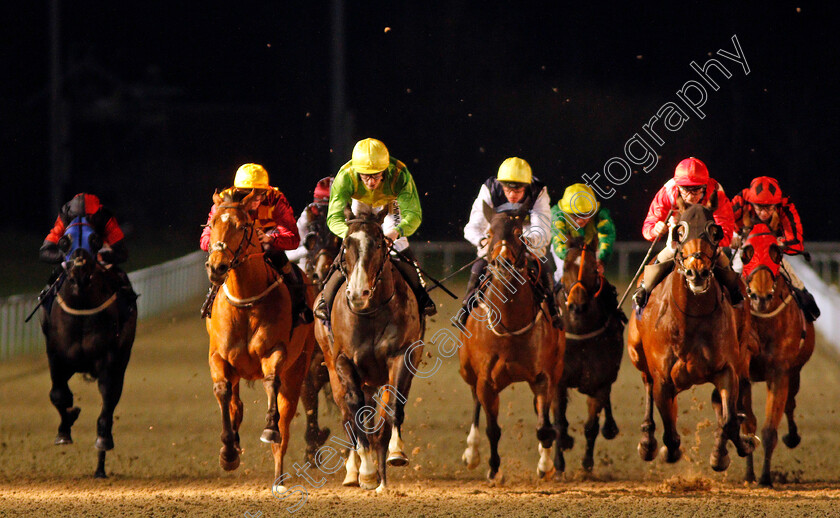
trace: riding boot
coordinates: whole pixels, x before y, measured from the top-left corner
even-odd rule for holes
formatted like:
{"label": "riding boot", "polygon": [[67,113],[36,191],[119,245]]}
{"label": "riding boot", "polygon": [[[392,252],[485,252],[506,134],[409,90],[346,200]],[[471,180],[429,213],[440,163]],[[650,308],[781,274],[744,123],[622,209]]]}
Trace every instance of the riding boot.
{"label": "riding boot", "polygon": [[555,329],[563,329],[563,323],[562,318],[559,313],[556,301],[553,295],[554,289],[553,276],[547,267],[543,267],[540,271],[540,286],[537,288],[542,292],[547,304],[552,325]]}
{"label": "riding boot", "polygon": [[649,295],[653,290],[670,272],[673,266],[673,262],[669,261],[664,263],[656,263],[645,266],[643,274],[643,281],[634,294],[633,299],[638,308],[644,308],[647,302]]}
{"label": "riding boot", "polygon": [[791,285],[791,290],[793,291],[794,297],[806,318],[809,322],[813,322],[820,316],[821,312],[812,294],[805,288],[797,288]]}
{"label": "riding boot", "polygon": [[480,259],[472,266],[464,298],[462,302],[462,310],[459,315],[460,315],[459,322],[463,328],[466,324],[466,320],[469,315],[469,301],[473,295],[477,292],[479,285],[479,280],[487,264],[486,260]]}
{"label": "riding boot", "polygon": [[282,276],[290,295],[292,307],[292,314],[296,320],[294,325],[301,324],[310,324],[314,319],[312,311],[307,305],[305,287],[303,280],[299,275],[298,270],[292,266],[288,261],[280,272]]}
{"label": "riding boot", "polygon": [[730,302],[732,306],[738,306],[744,299],[741,289],[740,275],[729,267],[716,266],[714,269],[714,273],[717,280],[727,288],[730,296]]}
{"label": "riding boot", "polygon": [[209,289],[204,302],[201,307],[201,311],[200,312],[201,318],[207,318],[211,317],[213,303],[220,288],[220,285],[212,285]]}
{"label": "riding boot", "polygon": [[325,322],[329,322],[334,299],[340,287],[345,280],[344,276],[338,268],[334,268],[329,274],[327,278],[324,282],[324,287],[322,291],[320,300],[314,311],[315,316]]}
{"label": "riding boot", "polygon": [[[428,294],[422,284],[417,269],[413,263],[402,259],[398,259],[392,262],[400,272],[414,293],[417,300],[418,306],[421,314],[428,316],[432,316],[436,314],[437,310],[435,303]],[[402,253],[411,259],[411,255],[404,253],[409,249],[405,249]]]}

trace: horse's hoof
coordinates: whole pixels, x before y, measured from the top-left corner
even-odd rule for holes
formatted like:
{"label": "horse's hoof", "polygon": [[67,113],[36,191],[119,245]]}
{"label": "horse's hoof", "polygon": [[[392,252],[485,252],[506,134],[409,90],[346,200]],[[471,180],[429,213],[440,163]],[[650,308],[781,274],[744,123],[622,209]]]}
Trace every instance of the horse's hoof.
{"label": "horse's hoof", "polygon": [[238,468],[240,464],[240,458],[239,453],[234,450],[232,454],[228,454],[225,447],[222,447],[220,451],[219,463],[221,468],[226,471],[232,471]]}
{"label": "horse's hoof", "polygon": [[385,484],[386,483],[382,482],[376,487],[375,491],[377,494],[381,494],[387,491],[388,489]]}
{"label": "horse's hoof", "polygon": [[561,449],[565,451],[573,448],[574,444],[574,438],[567,434],[560,436],[559,442]]}
{"label": "horse's hoof", "polygon": [[281,444],[281,437],[279,431],[270,429],[264,429],[261,435],[260,440],[265,443],[274,444]]}
{"label": "horse's hoof", "polygon": [[95,449],[102,451],[111,451],[114,447],[113,438],[109,437],[108,438],[100,436],[98,436],[95,442]]}
{"label": "horse's hoof", "polygon": [[601,430],[602,435],[605,439],[610,440],[614,439],[619,433],[619,429],[614,421],[608,421],[604,423],[604,424]]}
{"label": "horse's hoof", "polygon": [[348,487],[359,487],[359,476],[358,472],[347,472],[343,481],[341,485]]}
{"label": "horse's hoof", "polygon": [[554,478],[558,471],[553,467],[547,472],[543,471],[538,468],[537,471],[538,480],[545,481]]}
{"label": "horse's hoof", "polygon": [[[287,491],[287,487],[279,484],[275,485],[273,485],[271,489],[272,494],[276,497],[283,494]],[[247,516],[250,513],[246,513]]]}
{"label": "horse's hoof", "polygon": [[587,472],[591,472],[593,470],[594,464],[594,459],[590,457],[586,456],[582,459],[582,466],[583,470]]}
{"label": "horse's hoof", "polygon": [[710,457],[710,463],[713,470],[719,472],[725,471],[729,466],[731,461],[728,453],[724,453],[722,456],[718,456],[714,451]]}
{"label": "horse's hoof", "polygon": [[54,441],[54,445],[65,445],[74,444],[70,433],[63,433],[59,432],[56,437]]}
{"label": "horse's hoof", "polygon": [[642,460],[648,462],[655,460],[657,449],[657,440],[652,437],[649,439],[643,439],[638,443],[637,449],[639,453]]}
{"label": "horse's hoof", "polygon": [[740,457],[745,457],[750,454],[753,453],[756,447],[756,442],[758,442],[758,438],[755,436],[751,436],[741,435],[739,437],[739,441],[736,445],[736,451]]}
{"label": "horse's hoof", "polygon": [[504,474],[500,471],[494,472],[491,468],[486,475],[487,479],[491,487],[501,487],[504,483]]}
{"label": "horse's hoof", "polygon": [[386,462],[388,466],[399,467],[405,466],[409,464],[409,460],[407,456],[401,451],[394,452],[390,452]]}
{"label": "horse's hoof", "polygon": [[794,448],[800,444],[801,440],[801,436],[797,433],[789,433],[784,435],[782,439],[783,443],[789,448]]}
{"label": "horse's hoof", "polygon": [[471,470],[476,468],[480,463],[480,454],[477,449],[472,453],[468,448],[462,455],[462,460],[466,467]]}
{"label": "horse's hoof", "polygon": [[660,449],[660,454],[666,463],[675,463],[680,460],[682,456],[682,451],[678,448],[670,449],[664,445]]}
{"label": "horse's hoof", "polygon": [[359,485],[362,489],[368,490],[372,490],[376,489],[379,485],[379,479],[377,473],[373,472],[375,473],[368,475],[364,475],[360,474],[358,479]]}
{"label": "horse's hoof", "polygon": [[94,475],[94,478],[99,479],[107,479],[108,477],[104,470],[97,470]]}
{"label": "horse's hoof", "polygon": [[772,477],[769,475],[762,475],[759,481],[759,485],[763,487],[765,487],[772,488],[773,484],[772,483]]}

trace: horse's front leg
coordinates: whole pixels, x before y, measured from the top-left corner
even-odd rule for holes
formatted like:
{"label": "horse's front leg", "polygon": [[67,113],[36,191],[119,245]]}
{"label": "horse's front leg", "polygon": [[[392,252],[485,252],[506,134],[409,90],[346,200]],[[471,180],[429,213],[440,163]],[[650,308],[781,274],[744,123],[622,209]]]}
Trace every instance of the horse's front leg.
{"label": "horse's front leg", "polygon": [[663,446],[661,450],[664,455],[664,460],[669,463],[675,463],[681,458],[682,454],[680,447],[681,441],[676,425],[677,419],[677,414],[676,389],[672,383],[663,383],[655,381],[653,385],[653,397],[663,423]]}
{"label": "horse's front leg", "polygon": [[[757,423],[756,417],[752,409],[752,397],[751,384],[749,379],[741,378],[739,384],[739,412],[744,414],[745,417],[741,425],[743,433],[747,436],[754,436],[756,431]],[[755,478],[753,458],[753,453],[749,453],[746,458],[745,482],[755,482]]]}
{"label": "horse's front leg", "polygon": [[788,400],[789,386],[788,376],[783,373],[775,376],[767,380],[767,397],[765,411],[765,420],[763,425],[761,438],[764,450],[764,462],[759,484],[768,487],[772,486],[771,467],[771,459],[778,442],[778,428]]}
{"label": "horse's front leg", "polygon": [[105,452],[114,448],[112,432],[114,411],[121,397],[123,386],[126,363],[114,362],[99,375],[98,386],[102,399],[102,409],[97,421],[97,438],[94,446],[99,451],[97,468],[95,474],[95,478],[107,478],[104,467],[105,461]]}
{"label": "horse's front leg", "polygon": [[553,396],[556,391],[556,386],[545,373],[540,373],[533,382],[529,384],[534,396],[534,407],[538,417],[538,425],[536,432],[538,443],[538,449],[540,457],[537,468],[538,479],[546,479],[554,475],[555,469],[552,457],[552,447],[557,435],[556,430],[552,427],[550,419],[550,409]]}
{"label": "horse's front leg", "polygon": [[554,426],[557,436],[557,441],[554,458],[555,479],[559,479],[561,474],[565,471],[565,460],[563,454],[563,450],[567,450],[572,448],[574,443],[574,439],[568,435],[568,422],[566,416],[568,397],[567,388],[561,381],[556,388],[556,392],[551,405],[554,416]]}
{"label": "horse's front leg", "polygon": [[301,399],[306,415],[306,430],[305,434],[306,448],[305,460],[317,466],[316,452],[326,441],[330,433],[329,428],[320,428],[318,419],[319,405],[319,392],[322,385],[327,382],[322,371],[326,370],[321,364],[323,360],[322,354],[313,354],[312,362],[309,367],[301,389]]}
{"label": "horse's front leg", "polygon": [[586,439],[586,447],[582,461],[582,466],[585,471],[591,472],[594,466],[594,447],[599,431],[599,418],[601,410],[609,403],[610,386],[606,385],[597,390],[594,395],[587,398],[588,418],[584,425],[584,435]]}
{"label": "horse's front leg", "polygon": [[723,447],[725,452],[725,440],[729,439],[733,442],[740,457],[745,457],[756,448],[752,437],[740,434],[740,419],[738,413],[740,400],[740,380],[733,368],[726,368],[715,380],[715,384],[718,390],[722,405],[721,414],[722,421],[720,424],[724,434],[724,443]]}
{"label": "horse's front leg", "polygon": [[486,432],[490,445],[489,470],[487,474],[487,478],[490,483],[494,485],[501,485],[504,481],[504,476],[499,473],[500,463],[500,457],[498,451],[498,446],[501,435],[501,429],[498,423],[499,401],[499,395],[498,391],[491,381],[482,377],[478,379],[477,390],[477,394],[480,404],[484,408],[487,421]]}
{"label": "horse's front leg", "polygon": [[271,355],[266,358],[261,359],[261,366],[264,377],[263,382],[267,397],[268,403],[265,428],[261,435],[260,440],[265,443],[274,444],[280,444],[282,440],[278,425],[280,417],[278,409],[277,401],[281,386],[281,380],[280,376],[285,358],[285,354],[286,348],[285,344],[281,344]]}
{"label": "horse's front leg", "polygon": [[645,461],[651,461],[655,458],[657,449],[657,441],[655,438],[655,424],[653,416],[653,384],[649,375],[643,372],[642,377],[645,389],[645,403],[644,418],[641,427],[642,436],[637,448],[641,458]]}
{"label": "horse's front leg", "polygon": [[222,420],[222,431],[220,436],[223,446],[220,451],[220,466],[226,471],[236,470],[240,463],[240,454],[236,447],[235,436],[229,409],[233,395],[231,378],[235,377],[233,370],[224,358],[214,352],[210,357],[209,361],[214,393],[217,399],[220,408]]}
{"label": "horse's front leg", "polygon": [[477,398],[475,385],[470,386],[473,399],[473,417],[469,433],[467,439],[467,446],[462,456],[462,461],[468,469],[474,469],[480,464],[480,454],[479,447],[480,443],[479,430],[479,425],[481,405]]}
{"label": "horse's front leg", "polygon": [[789,376],[788,391],[788,400],[785,409],[785,414],[787,418],[788,428],[788,433],[782,437],[782,440],[788,448],[795,448],[800,443],[801,439],[794,417],[794,413],[796,406],[796,397],[800,388],[800,367],[792,371]]}
{"label": "horse's front leg", "polygon": [[68,381],[73,375],[72,371],[63,367],[58,360],[50,357],[49,362],[50,373],[52,381],[52,386],[49,395],[51,401],[60,415],[61,420],[54,443],[56,445],[72,444],[71,428],[78,417],[81,409],[73,406],[74,399],[73,394],[68,385]]}
{"label": "horse's front leg", "polygon": [[[362,389],[362,380],[354,365],[345,355],[341,354],[335,360],[335,370],[344,393],[344,404],[346,413],[344,416],[345,426],[349,425],[355,437],[356,452],[359,458],[358,473],[359,486],[365,489],[374,489],[378,486],[377,471],[367,431],[359,421],[369,415],[359,411],[365,406],[365,395]],[[350,474],[350,469],[353,464],[352,459],[355,463],[355,457],[351,454],[348,459],[348,479]],[[346,477],[345,485],[349,484]]]}

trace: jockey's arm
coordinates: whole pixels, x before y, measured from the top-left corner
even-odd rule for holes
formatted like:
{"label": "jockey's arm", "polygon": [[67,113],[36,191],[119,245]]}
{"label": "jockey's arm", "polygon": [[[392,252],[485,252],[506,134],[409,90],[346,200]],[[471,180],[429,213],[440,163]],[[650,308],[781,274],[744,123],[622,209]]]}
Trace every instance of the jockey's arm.
{"label": "jockey's arm", "polygon": [[266,233],[271,236],[270,247],[279,250],[292,250],[298,247],[300,243],[300,237],[294,215],[291,207],[284,196],[280,194],[273,211],[273,216],[275,227]]}
{"label": "jockey's arm", "polygon": [[308,212],[305,207],[297,221],[297,227],[299,235],[301,238],[301,242],[299,246],[293,250],[287,251],[287,256],[290,261],[296,262],[298,261],[307,255],[307,250],[304,245],[305,245],[304,241],[308,228],[309,221]]}
{"label": "jockey's arm", "polygon": [[329,230],[342,239],[346,237],[348,227],[345,220],[344,211],[345,207],[351,202],[354,191],[354,184],[348,166],[338,172],[331,188],[326,221]]}
{"label": "jockey's arm", "polygon": [[544,250],[551,244],[552,215],[549,197],[546,186],[542,188],[530,212],[530,223],[523,228],[523,234],[529,240],[532,251]]}
{"label": "jockey's arm", "polygon": [[724,236],[718,246],[725,247],[729,246],[732,238],[735,226],[733,213],[731,203],[719,183],[717,193],[718,199],[717,201],[718,205],[717,209],[714,213],[714,219],[717,224],[721,226]]}
{"label": "jockey's arm", "polygon": [[597,216],[596,225],[598,235],[599,247],[597,257],[599,262],[606,263],[610,260],[613,250],[613,246],[616,239],[616,231],[614,223],[607,209],[601,208]]}
{"label": "jockey's arm", "polygon": [[486,204],[492,206],[490,193],[486,186],[482,185],[477,197],[473,202],[468,222],[464,228],[464,238],[479,249],[482,246],[481,241],[486,235],[489,228],[489,222],[485,219],[483,205]]}
{"label": "jockey's arm", "polygon": [[418,229],[422,221],[422,211],[419,199],[419,194],[412,176],[402,163],[398,162],[398,167],[397,171],[398,177],[395,184],[394,189],[396,196],[396,200],[400,213],[400,221],[397,226],[400,236],[410,236]]}

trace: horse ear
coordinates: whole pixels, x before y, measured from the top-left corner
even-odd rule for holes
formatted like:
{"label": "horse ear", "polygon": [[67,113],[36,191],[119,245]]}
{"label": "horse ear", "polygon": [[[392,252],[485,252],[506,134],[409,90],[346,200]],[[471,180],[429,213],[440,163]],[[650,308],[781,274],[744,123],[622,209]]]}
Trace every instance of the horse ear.
{"label": "horse ear", "polygon": [[781,263],[782,257],[782,252],[777,244],[771,244],[768,251],[770,259],[777,264]]}
{"label": "horse ear", "polygon": [[385,206],[377,215],[377,220],[380,225],[383,224],[383,223],[386,218],[391,212],[391,204],[389,203],[385,205]]}
{"label": "horse ear", "polygon": [[753,246],[748,244],[743,247],[741,251],[741,258],[742,264],[747,265],[751,260],[754,254],[754,250]]}
{"label": "horse ear", "polygon": [[713,222],[708,222],[706,226],[706,230],[707,234],[714,245],[717,245],[723,238],[723,230],[721,226]]}
{"label": "horse ear", "polygon": [[213,199],[214,204],[218,206],[219,205],[223,202],[223,198],[220,195],[218,189],[214,190]]}
{"label": "horse ear", "polygon": [[345,207],[343,213],[344,211],[344,216],[346,221],[348,221],[356,218],[356,217],[352,210],[351,204],[352,203],[348,202]]}
{"label": "horse ear", "polygon": [[708,202],[705,206],[713,212],[717,210],[718,206],[718,192],[719,191],[715,190],[710,197]]}
{"label": "horse ear", "polygon": [[256,192],[253,188],[250,193],[243,198],[240,202],[240,204],[247,207],[248,205],[255,195]]}
{"label": "horse ear", "polygon": [[482,202],[483,207],[483,213],[485,218],[488,223],[491,221],[495,214],[495,212],[493,208],[488,204],[486,202]]}

